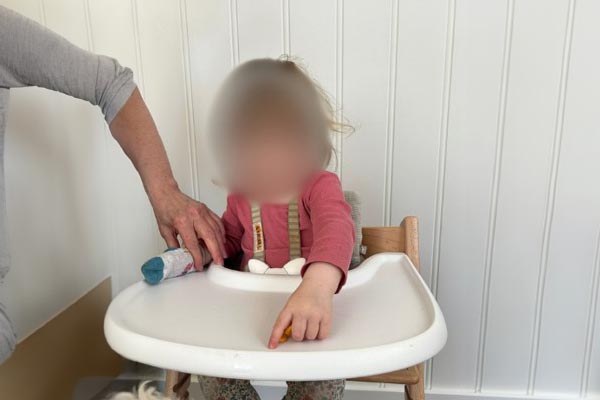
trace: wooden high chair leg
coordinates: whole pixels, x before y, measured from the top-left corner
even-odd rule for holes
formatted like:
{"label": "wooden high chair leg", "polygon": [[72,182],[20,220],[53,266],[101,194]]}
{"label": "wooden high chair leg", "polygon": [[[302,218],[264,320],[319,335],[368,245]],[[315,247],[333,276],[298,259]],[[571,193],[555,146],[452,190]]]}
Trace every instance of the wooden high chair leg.
{"label": "wooden high chair leg", "polygon": [[411,384],[405,385],[405,400],[425,400],[424,385],[424,367],[423,362],[417,366],[419,373],[419,381],[415,384]]}
{"label": "wooden high chair leg", "polygon": [[174,400],[186,400],[189,398],[189,394],[188,390],[191,380],[191,375],[171,370],[166,370],[165,390],[165,394],[167,398]]}

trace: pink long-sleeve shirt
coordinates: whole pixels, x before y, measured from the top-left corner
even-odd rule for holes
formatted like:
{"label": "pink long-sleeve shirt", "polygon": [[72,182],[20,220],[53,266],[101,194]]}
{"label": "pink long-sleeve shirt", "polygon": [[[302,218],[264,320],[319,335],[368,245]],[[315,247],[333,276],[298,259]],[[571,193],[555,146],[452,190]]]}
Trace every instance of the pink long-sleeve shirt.
{"label": "pink long-sleeve shirt", "polygon": [[[299,197],[299,222],[301,241],[301,254],[307,261],[302,270],[302,275],[313,262],[325,262],[339,268],[343,274],[339,288],[345,283],[352,255],[355,239],[354,229],[350,207],[345,201],[340,182],[336,174],[321,170],[311,178]],[[243,251],[242,267],[254,256],[254,250],[251,208],[250,202],[242,196],[232,193],[227,200],[227,208],[222,218],[226,233],[226,253],[231,257]],[[280,268],[289,261],[288,216],[288,204],[261,204],[261,215],[265,247],[265,261],[270,267]]]}

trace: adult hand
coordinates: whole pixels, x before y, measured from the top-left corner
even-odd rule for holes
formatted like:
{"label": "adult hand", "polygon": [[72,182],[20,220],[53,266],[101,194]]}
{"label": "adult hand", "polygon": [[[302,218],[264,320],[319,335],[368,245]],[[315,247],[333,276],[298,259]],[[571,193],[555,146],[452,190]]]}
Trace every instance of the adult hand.
{"label": "adult hand", "polygon": [[161,235],[170,248],[180,247],[178,236],[182,239],[184,245],[190,252],[194,260],[194,265],[197,270],[201,270],[207,261],[202,255],[200,240],[204,242],[214,261],[222,265],[225,254],[224,245],[225,231],[219,217],[209,209],[206,205],[187,196],[178,189],[173,189],[157,196],[150,196]]}

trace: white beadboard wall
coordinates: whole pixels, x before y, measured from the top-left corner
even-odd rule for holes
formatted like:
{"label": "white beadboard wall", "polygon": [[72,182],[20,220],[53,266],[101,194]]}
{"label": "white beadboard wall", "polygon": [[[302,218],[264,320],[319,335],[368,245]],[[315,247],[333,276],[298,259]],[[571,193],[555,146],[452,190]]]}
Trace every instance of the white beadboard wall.
{"label": "white beadboard wall", "polygon": [[[599,398],[600,392],[600,309],[599,305],[600,253],[600,1],[592,0],[136,0],[0,0],[2,4],[29,16],[85,48],[115,57],[135,71],[137,81],[157,122],[181,187],[219,212],[223,210],[225,194],[210,183],[213,172],[203,130],[208,105],[220,81],[234,65],[249,59],[286,53],[300,58],[333,99],[339,116],[357,127],[354,135],[334,138],[339,158],[336,168],[346,189],[358,191],[364,200],[364,220],[369,225],[398,224],[405,215],[420,216],[423,274],[439,300],[447,320],[449,335],[447,347],[427,366],[426,388],[436,398]],[[32,87],[13,91],[7,141],[8,200],[13,268],[2,290],[22,337],[110,273],[120,289],[139,278],[139,264],[163,247],[138,176],[109,134],[98,111],[85,103]]]}

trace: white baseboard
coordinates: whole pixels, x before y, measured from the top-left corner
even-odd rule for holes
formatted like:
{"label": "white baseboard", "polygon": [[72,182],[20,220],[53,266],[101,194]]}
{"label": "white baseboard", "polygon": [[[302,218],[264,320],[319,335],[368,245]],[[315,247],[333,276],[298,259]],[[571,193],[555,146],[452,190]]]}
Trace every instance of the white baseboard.
{"label": "white baseboard", "polygon": [[[429,400],[536,400],[600,400],[600,395],[595,394],[587,397],[581,397],[577,395],[567,394],[549,394],[525,395],[514,393],[478,393],[466,391],[446,390],[435,389],[435,390],[426,391],[426,399]],[[347,382],[346,387],[346,396],[349,400],[356,399],[382,400],[393,399],[403,399],[404,385],[370,383],[364,382]],[[272,392],[275,399],[279,391],[285,386],[285,382],[267,381],[257,381],[252,384],[263,394],[265,399],[268,400]]]}
{"label": "white baseboard", "polygon": [[513,393],[479,393],[464,391],[440,390],[433,390],[425,392],[427,400],[511,400],[600,400],[600,395],[594,395],[583,397],[566,393],[560,394],[545,394],[525,395]]}

